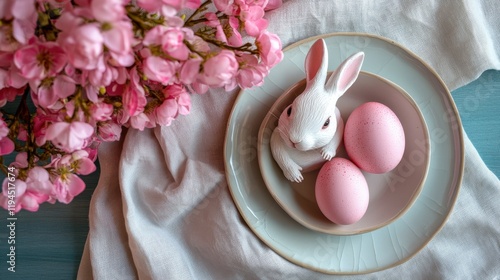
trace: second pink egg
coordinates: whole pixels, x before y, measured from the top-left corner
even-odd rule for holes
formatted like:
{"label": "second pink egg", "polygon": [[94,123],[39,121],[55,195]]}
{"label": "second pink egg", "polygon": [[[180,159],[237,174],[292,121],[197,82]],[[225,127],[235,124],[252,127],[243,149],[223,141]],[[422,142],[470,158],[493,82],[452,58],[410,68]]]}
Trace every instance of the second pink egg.
{"label": "second pink egg", "polygon": [[361,169],[370,173],[380,174],[390,171],[396,167],[402,159],[405,148],[405,136],[403,127],[400,121],[394,112],[385,105],[377,102],[367,102],[356,108],[350,115],[347,120],[344,131],[344,143],[346,151],[350,159]]}

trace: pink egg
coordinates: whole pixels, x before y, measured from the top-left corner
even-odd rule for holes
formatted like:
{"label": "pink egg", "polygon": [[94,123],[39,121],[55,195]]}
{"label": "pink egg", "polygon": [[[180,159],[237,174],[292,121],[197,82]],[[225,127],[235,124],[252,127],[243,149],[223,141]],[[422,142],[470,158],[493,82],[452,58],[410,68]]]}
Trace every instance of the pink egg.
{"label": "pink egg", "polygon": [[405,137],[402,125],[395,113],[389,107],[377,102],[369,102],[361,105],[354,110],[350,115],[347,120],[344,131],[344,143],[346,151],[350,159],[361,169],[370,173],[380,174],[390,171],[396,167],[402,159],[405,148]]}
{"label": "pink egg", "polygon": [[366,180],[359,168],[349,160],[337,157],[325,163],[319,171],[315,186],[315,194],[316,200],[321,211],[328,219],[337,224],[345,225],[352,224],[360,220],[365,213],[369,202],[369,192]]}

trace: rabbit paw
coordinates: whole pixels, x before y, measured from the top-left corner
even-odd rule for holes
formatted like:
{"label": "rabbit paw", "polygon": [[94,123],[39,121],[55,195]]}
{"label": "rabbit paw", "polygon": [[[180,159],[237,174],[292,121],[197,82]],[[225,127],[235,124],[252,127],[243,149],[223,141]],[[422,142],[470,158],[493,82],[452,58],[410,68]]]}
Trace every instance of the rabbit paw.
{"label": "rabbit paw", "polygon": [[324,146],[321,150],[322,157],[326,160],[329,161],[336,155],[336,149],[334,148],[332,149],[331,145]]}
{"label": "rabbit paw", "polygon": [[283,171],[286,178],[290,181],[294,182],[299,183],[303,181],[303,177],[301,173],[302,168],[296,164],[292,166],[287,166]]}

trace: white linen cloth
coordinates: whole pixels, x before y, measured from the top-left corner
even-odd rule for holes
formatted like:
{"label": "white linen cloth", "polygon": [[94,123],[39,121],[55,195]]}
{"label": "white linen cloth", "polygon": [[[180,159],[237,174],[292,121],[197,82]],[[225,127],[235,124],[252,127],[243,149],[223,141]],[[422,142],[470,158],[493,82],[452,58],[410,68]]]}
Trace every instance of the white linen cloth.
{"label": "white linen cloth", "polygon": [[[123,142],[101,145],[99,152],[101,176],[90,205],[90,229],[79,271],[78,279],[328,279],[336,277],[300,267],[284,259],[259,240],[246,225],[235,206],[229,192],[225,176],[223,157],[224,136],[230,111],[237,94],[212,90],[204,95],[192,95],[193,106],[191,115],[178,118],[172,126],[142,131],[128,130]],[[298,1],[284,1],[282,7],[267,14],[270,31],[279,34],[284,46],[315,35],[337,32],[359,32],[377,34],[393,40],[413,51],[437,71],[451,90],[471,82],[487,69],[500,69],[500,21],[498,4],[496,0],[484,1],[472,0],[450,1],[431,0],[407,1],[388,0],[384,1],[359,0],[341,1]],[[396,267],[366,275],[344,276],[339,278],[422,279],[500,279],[500,181],[484,164],[473,145],[465,134],[465,172],[459,196],[449,220],[437,236],[420,252],[410,260]]]}

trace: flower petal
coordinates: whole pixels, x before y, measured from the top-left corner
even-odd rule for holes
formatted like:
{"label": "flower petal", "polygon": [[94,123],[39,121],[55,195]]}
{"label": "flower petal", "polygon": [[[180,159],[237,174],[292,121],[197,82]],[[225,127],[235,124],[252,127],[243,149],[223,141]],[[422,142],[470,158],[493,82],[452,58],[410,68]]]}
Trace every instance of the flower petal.
{"label": "flower petal", "polygon": [[96,167],[92,160],[91,160],[88,158],[83,158],[78,161],[78,165],[77,174],[83,175],[87,175],[93,173],[96,169]]}
{"label": "flower petal", "polygon": [[9,138],[7,137],[3,137],[5,138],[0,139],[0,156],[7,155],[13,152],[15,148],[14,142]]}
{"label": "flower petal", "polygon": [[78,176],[73,174],[69,174],[68,176],[67,174],[68,180],[67,189],[69,194],[74,197],[75,196],[79,195],[85,188],[85,184],[83,180],[79,177]]}

